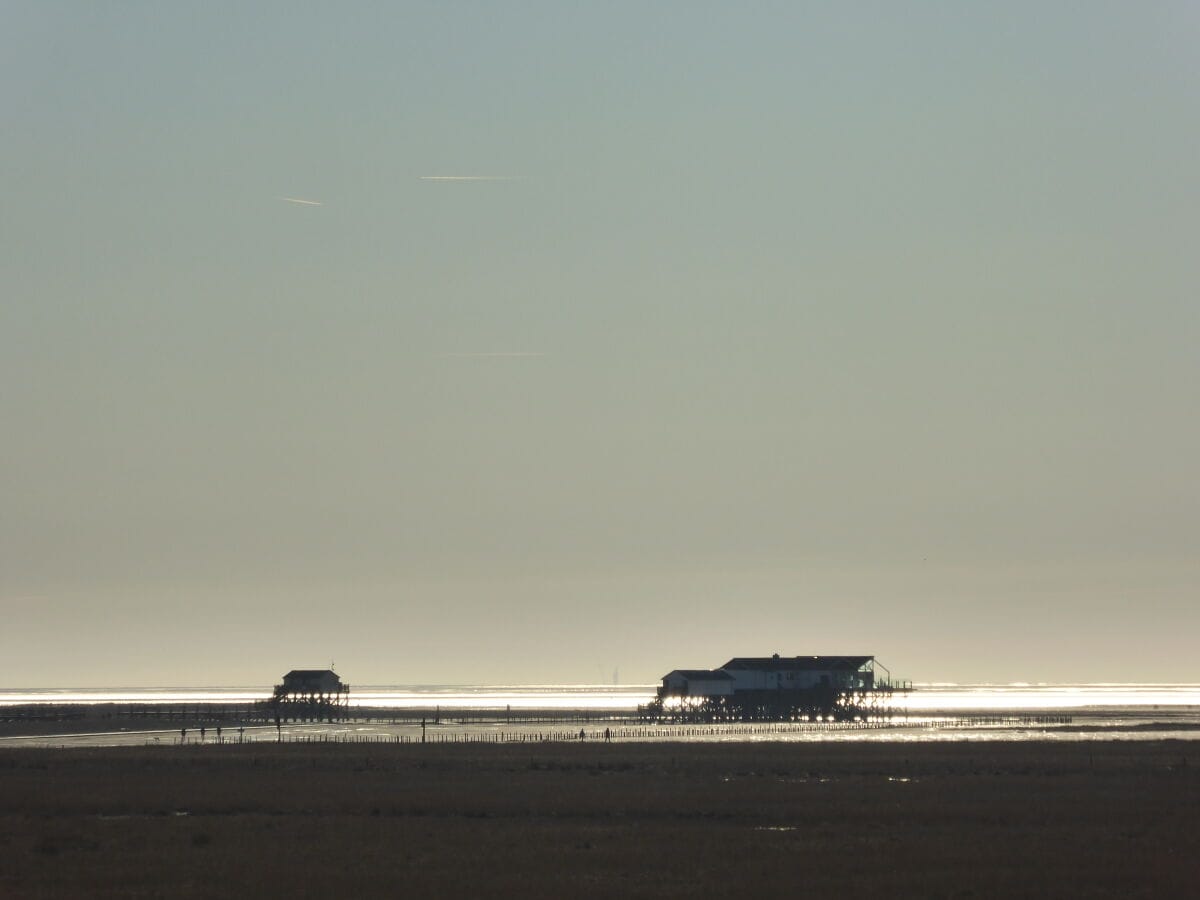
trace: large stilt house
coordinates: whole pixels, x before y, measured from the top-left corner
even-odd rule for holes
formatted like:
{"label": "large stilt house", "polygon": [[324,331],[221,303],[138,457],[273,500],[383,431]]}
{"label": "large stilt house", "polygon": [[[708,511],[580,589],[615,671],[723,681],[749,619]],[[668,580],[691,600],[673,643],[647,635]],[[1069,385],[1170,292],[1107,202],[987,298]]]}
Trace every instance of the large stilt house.
{"label": "large stilt house", "polygon": [[[692,721],[753,720],[784,720],[819,717],[850,719],[879,715],[886,706],[884,702],[896,688],[884,668],[871,655],[783,657],[776,654],[770,657],[737,657],[717,669],[682,669],[673,671],[664,676],[656,699],[649,708],[650,716]],[[876,676],[876,666],[885,674],[881,679]]]}

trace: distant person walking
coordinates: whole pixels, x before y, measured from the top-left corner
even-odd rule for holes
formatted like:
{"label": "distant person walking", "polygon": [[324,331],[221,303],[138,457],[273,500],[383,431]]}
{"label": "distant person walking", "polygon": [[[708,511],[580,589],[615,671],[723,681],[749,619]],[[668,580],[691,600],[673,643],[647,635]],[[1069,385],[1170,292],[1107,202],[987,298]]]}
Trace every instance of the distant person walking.
{"label": "distant person walking", "polygon": [[181,744],[186,743],[187,731],[186,727],[182,727],[180,732],[181,736]]}
{"label": "distant person walking", "polygon": [[605,728],[604,736],[605,742],[611,742],[611,729],[608,727]]}
{"label": "distant person walking", "polygon": [[579,740],[581,741],[585,740],[585,731],[582,727],[579,734]]}

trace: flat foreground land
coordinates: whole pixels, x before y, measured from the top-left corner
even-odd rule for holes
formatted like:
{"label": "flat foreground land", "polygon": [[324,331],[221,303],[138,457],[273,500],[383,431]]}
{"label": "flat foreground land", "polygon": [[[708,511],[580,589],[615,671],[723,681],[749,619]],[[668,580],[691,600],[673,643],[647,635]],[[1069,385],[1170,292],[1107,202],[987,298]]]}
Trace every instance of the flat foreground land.
{"label": "flat foreground land", "polygon": [[1191,897],[1200,894],[1200,747],[1190,742],[1086,742],[1082,743],[487,745],[476,746],[304,745],[0,751],[0,896],[9,897],[466,897],[499,896],[516,898],[818,896],[1004,897],[1017,896]]}

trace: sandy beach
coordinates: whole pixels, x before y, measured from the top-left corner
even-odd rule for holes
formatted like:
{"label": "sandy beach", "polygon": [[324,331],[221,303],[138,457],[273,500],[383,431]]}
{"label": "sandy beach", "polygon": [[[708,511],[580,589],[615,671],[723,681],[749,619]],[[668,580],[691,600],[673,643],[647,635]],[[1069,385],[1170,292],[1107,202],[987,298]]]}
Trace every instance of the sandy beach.
{"label": "sandy beach", "polygon": [[357,896],[633,897],[776,896],[834,892],[846,896],[970,897],[1188,897],[1200,882],[1200,754],[1191,742],[812,744],[388,746],[280,745],[0,751],[0,897],[78,897]]}

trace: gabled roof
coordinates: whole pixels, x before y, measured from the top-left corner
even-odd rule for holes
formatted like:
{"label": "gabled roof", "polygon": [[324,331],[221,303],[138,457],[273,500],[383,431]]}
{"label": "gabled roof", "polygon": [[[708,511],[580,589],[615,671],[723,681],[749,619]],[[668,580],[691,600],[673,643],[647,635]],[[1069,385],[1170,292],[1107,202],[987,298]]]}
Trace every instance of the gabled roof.
{"label": "gabled roof", "polygon": [[669,677],[673,675],[678,675],[690,680],[732,680],[732,676],[722,670],[674,670],[663,677]]}
{"label": "gabled roof", "polygon": [[768,671],[856,671],[874,659],[872,656],[808,656],[786,657],[775,656],[759,658],[734,658],[721,667],[725,669]]}

